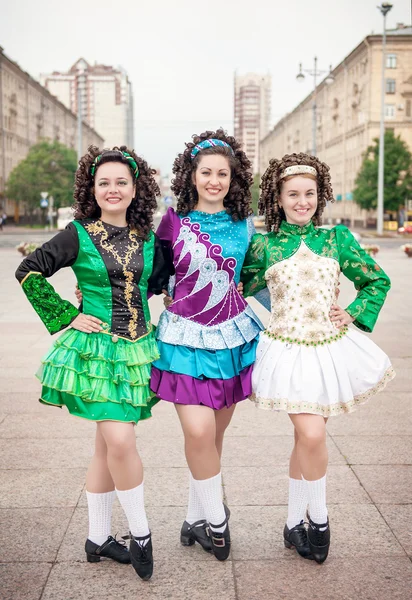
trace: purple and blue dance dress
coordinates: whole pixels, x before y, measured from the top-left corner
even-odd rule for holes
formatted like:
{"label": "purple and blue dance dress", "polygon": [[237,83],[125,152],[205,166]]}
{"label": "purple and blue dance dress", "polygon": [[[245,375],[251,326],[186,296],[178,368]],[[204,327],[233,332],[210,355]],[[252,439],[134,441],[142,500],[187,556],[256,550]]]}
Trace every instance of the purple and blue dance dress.
{"label": "purple and blue dance dress", "polygon": [[175,273],[170,282],[170,291],[174,302],[161,314],[156,336],[161,357],[152,364],[151,389],[161,399],[184,405],[202,405],[219,410],[245,399],[252,394],[251,380],[252,370],[255,359],[259,333],[263,328],[261,322],[237,290],[242,265],[254,229],[251,219],[236,221],[225,211],[212,214],[199,211],[190,211],[187,216],[180,216],[170,207],[158,227],[157,234],[162,242],[171,252]]}

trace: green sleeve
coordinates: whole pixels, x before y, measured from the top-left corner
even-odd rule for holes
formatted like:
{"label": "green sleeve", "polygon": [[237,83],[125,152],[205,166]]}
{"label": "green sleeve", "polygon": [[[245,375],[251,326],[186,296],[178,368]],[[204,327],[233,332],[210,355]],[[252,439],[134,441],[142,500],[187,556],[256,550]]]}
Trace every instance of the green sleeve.
{"label": "green sleeve", "polygon": [[252,296],[254,295],[266,287],[265,273],[266,271],[266,256],[267,236],[259,233],[253,236],[247,252],[241,273],[241,280],[244,285],[244,296]]}
{"label": "green sleeve", "polygon": [[344,225],[335,227],[338,246],[340,267],[345,276],[353,282],[358,293],[355,300],[345,309],[355,320],[354,324],[360,329],[367,332],[372,332],[390,287],[390,279],[381,268],[358,243],[350,231]]}
{"label": "green sleeve", "polygon": [[37,273],[31,272],[22,283],[22,288],[28,299],[51,335],[68,326],[79,313],[79,310],[74,307],[71,303],[61,298],[54,289],[52,285],[45,279],[41,273]]}
{"label": "green sleeve", "polygon": [[16,277],[30,302],[50,333],[53,334],[68,326],[80,312],[69,302],[60,297],[46,278],[51,276],[61,269],[73,265],[78,255],[79,247],[79,241],[76,228],[71,222],[64,231],[60,232],[23,260],[16,272]]}

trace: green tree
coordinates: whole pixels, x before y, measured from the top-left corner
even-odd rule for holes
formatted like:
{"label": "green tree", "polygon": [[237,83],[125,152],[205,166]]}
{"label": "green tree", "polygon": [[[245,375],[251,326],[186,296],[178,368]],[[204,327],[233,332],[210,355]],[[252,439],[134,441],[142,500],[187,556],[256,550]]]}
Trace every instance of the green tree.
{"label": "green tree", "polygon": [[[397,211],[404,205],[406,200],[412,198],[412,155],[407,145],[399,136],[395,136],[393,130],[386,130],[385,135],[384,147],[385,151],[384,162],[384,209],[388,211]],[[373,145],[369,146],[365,152],[362,165],[355,181],[354,200],[363,208],[368,210],[377,208],[378,183],[379,141],[376,137]]]}
{"label": "green tree", "polygon": [[253,180],[253,184],[251,189],[252,199],[252,209],[254,214],[258,216],[258,204],[260,192],[259,185],[260,187],[260,174],[255,174]]}
{"label": "green tree", "polygon": [[77,166],[76,152],[57,141],[50,142],[43,140],[31,147],[26,157],[11,172],[7,182],[6,195],[20,205],[25,207],[32,223],[33,214],[39,207],[41,192],[46,192],[54,198],[54,207],[69,206],[73,203],[73,192],[74,176]]}

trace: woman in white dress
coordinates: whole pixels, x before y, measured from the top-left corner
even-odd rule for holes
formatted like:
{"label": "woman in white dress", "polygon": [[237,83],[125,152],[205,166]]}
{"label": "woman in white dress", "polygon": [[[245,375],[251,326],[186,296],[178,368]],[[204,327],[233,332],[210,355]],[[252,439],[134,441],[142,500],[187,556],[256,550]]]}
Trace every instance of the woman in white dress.
{"label": "woman in white dress", "polygon": [[[361,247],[346,226],[338,225],[331,229],[318,228],[327,201],[334,201],[328,166],[312,156],[302,153],[284,156],[281,160],[272,159],[262,179],[262,191],[259,208],[265,219],[268,235],[256,234],[252,239],[242,272],[245,296],[255,295],[267,286],[270,294],[271,316],[267,329],[261,333],[252,380],[253,394],[251,399],[261,408],[287,411],[295,428],[295,443],[290,460],[288,516],[284,531],[284,546],[296,549],[301,556],[322,563],[327,558],[330,542],[330,532],[326,500],[326,474],[328,458],[326,444],[326,422],[328,417],[349,412],[380,390],[395,376],[387,355],[369,339],[348,326],[351,322],[362,331],[371,332],[390,287],[390,280],[380,267]],[[336,293],[340,271],[353,282],[357,291],[356,299],[344,310],[335,304]],[[308,505],[309,525],[307,531],[304,522]]]}

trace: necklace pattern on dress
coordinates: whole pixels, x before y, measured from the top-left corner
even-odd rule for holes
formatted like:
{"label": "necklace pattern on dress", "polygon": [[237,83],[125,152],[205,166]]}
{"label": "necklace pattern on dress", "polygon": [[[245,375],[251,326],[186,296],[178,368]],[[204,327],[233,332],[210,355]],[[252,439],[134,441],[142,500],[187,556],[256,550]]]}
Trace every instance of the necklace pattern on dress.
{"label": "necklace pattern on dress", "polygon": [[138,311],[132,304],[134,272],[128,268],[131,260],[140,247],[136,230],[128,230],[128,237],[130,241],[126,249],[124,256],[121,256],[112,243],[108,240],[109,234],[101,220],[96,221],[85,226],[89,234],[95,236],[103,249],[112,255],[118,264],[122,267],[122,271],[125,278],[125,286],[124,295],[128,309],[131,315],[131,318],[128,325],[128,329],[131,339],[137,338],[137,331]]}

